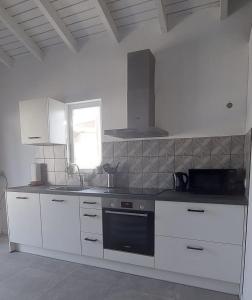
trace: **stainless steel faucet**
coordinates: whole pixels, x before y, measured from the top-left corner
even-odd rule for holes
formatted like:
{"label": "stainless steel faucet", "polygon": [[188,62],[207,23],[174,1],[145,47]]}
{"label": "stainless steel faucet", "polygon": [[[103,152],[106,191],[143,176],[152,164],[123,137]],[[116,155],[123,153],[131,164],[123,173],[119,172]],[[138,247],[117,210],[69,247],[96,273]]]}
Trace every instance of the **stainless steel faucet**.
{"label": "stainless steel faucet", "polygon": [[66,168],[67,173],[71,175],[76,173],[75,170],[76,168],[77,170],[77,174],[78,172],[80,182],[80,186],[83,187],[84,185],[84,180],[83,175],[81,175],[80,169],[78,165],[74,163],[70,163]]}

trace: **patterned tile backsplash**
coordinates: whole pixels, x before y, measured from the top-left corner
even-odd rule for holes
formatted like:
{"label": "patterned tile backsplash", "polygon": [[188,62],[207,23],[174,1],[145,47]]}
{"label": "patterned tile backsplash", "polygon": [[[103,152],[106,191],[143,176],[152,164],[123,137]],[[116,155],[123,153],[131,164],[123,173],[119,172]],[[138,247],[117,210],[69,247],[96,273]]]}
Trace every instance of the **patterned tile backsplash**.
{"label": "patterned tile backsplash", "polygon": [[67,158],[66,147],[64,146],[35,146],[35,162],[38,163],[46,164],[47,168],[47,172],[46,176],[45,181],[48,181],[48,183],[55,185],[55,184],[60,185],[65,185],[68,183],[67,180],[66,168],[67,162]]}
{"label": "patterned tile backsplash", "polygon": [[[244,156],[246,159],[245,142],[245,136],[235,136],[196,138],[139,140],[133,141],[107,142],[103,142],[102,164],[107,163],[115,164],[120,161],[117,177],[117,185],[121,187],[126,187],[173,188],[173,184],[172,173],[179,171],[186,172],[191,168],[234,168],[238,169],[246,167],[244,164]],[[47,176],[49,184],[79,184],[78,176],[68,176],[65,171],[67,162],[66,146],[35,146],[35,161],[39,163],[45,163],[47,166]],[[106,175],[103,171],[97,171],[92,174],[87,175],[89,185],[102,186],[106,186]],[[246,140],[250,139],[246,136]]]}

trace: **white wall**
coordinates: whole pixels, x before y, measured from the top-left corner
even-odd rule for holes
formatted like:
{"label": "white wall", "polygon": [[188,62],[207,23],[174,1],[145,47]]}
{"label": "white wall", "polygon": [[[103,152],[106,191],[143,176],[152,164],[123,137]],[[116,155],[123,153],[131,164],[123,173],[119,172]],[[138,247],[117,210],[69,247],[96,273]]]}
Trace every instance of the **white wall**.
{"label": "white wall", "polygon": [[[244,281],[243,296],[243,300],[252,300],[252,287],[251,283],[252,277],[252,207],[251,202],[252,204],[252,176],[250,176],[250,185],[248,213],[247,232],[246,249],[245,264]],[[248,87],[247,108],[247,112],[246,131],[249,131],[252,127],[252,30],[251,32],[249,46],[249,70]],[[252,174],[252,164],[251,166],[250,174]]]}
{"label": "white wall", "polygon": [[[156,70],[156,122],[158,126],[169,131],[172,136],[206,136],[244,134],[246,107],[248,56],[248,42],[251,23],[252,7],[251,1],[249,4],[233,14],[223,22],[219,21],[219,12],[217,8],[208,9],[188,17],[178,24],[166,35],[161,35],[157,20],[149,21],[134,29],[123,32],[125,37],[119,45],[114,44],[107,33],[84,41],[81,51],[76,56],[64,47],[56,47],[48,51],[44,62],[40,63],[30,56],[20,58],[12,69],[0,67],[0,168],[6,172],[10,185],[28,184],[30,177],[30,164],[33,154],[33,148],[21,145],[18,108],[18,101],[35,97],[46,96],[54,97],[67,102],[96,98],[103,98],[103,129],[126,127],[126,56],[127,52],[146,48],[150,48],[154,53],[157,61]],[[235,106],[230,110],[226,109],[225,104],[231,100]]]}
{"label": "white wall", "polygon": [[246,125],[246,132],[250,130],[252,127],[252,31],[251,29],[249,44],[249,61],[248,80],[248,85],[247,104],[247,108]]}

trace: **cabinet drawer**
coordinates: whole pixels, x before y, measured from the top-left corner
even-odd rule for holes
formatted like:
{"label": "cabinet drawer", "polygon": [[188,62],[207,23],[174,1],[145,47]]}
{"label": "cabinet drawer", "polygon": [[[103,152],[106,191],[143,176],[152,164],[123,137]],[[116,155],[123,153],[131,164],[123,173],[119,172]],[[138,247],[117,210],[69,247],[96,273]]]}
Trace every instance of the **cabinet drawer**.
{"label": "cabinet drawer", "polygon": [[240,283],[242,251],[242,247],[238,245],[222,244],[175,238],[163,237],[156,237],[155,252],[155,267],[158,269],[174,272],[203,277],[235,283]]}
{"label": "cabinet drawer", "polygon": [[241,206],[230,205],[208,204],[186,203],[156,201],[155,222],[155,234],[158,235],[184,238],[218,242],[242,245],[243,238],[244,218],[244,208]]}
{"label": "cabinet drawer", "polygon": [[81,196],[80,199],[80,206],[84,208],[97,209],[101,209],[101,198],[99,197],[95,197]]}
{"label": "cabinet drawer", "polygon": [[103,258],[103,240],[102,235],[90,233],[86,233],[82,232],[82,255],[85,255],[93,257],[102,258]]}
{"label": "cabinet drawer", "polygon": [[91,209],[81,208],[81,230],[84,232],[93,233],[102,234],[102,211],[97,209]]}

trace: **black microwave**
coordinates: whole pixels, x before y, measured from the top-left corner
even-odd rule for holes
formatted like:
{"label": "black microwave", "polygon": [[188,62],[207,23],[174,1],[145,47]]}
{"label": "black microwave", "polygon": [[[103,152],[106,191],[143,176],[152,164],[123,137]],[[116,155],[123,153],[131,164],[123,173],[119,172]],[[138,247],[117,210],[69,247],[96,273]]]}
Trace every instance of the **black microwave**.
{"label": "black microwave", "polygon": [[242,170],[232,169],[189,169],[189,192],[193,193],[202,194],[214,194],[219,195],[230,194],[228,195],[237,194],[244,194],[244,173]]}

